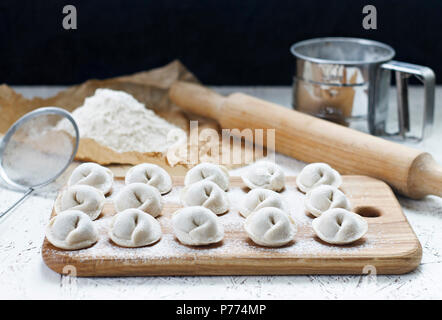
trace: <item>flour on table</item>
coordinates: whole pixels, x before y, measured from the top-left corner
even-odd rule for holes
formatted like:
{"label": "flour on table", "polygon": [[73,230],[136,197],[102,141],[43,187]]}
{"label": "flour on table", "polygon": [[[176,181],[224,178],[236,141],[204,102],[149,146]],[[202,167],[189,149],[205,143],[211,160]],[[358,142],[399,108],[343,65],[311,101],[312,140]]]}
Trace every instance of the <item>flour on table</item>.
{"label": "flour on table", "polygon": [[[74,110],[72,114],[79,128],[81,138],[90,138],[96,141],[102,145],[110,148],[118,152],[127,152],[134,151],[146,153],[151,152],[159,152],[164,153],[176,141],[166,139],[173,129],[173,136],[181,136],[185,135],[184,131],[155,114],[152,110],[146,109],[145,105],[139,102],[131,95],[122,91],[118,91],[107,89],[97,89],[94,95],[85,99],[84,104],[80,107]],[[68,131],[72,131],[72,127],[67,123],[67,119],[59,124],[59,128]]]}
{"label": "flour on table", "polygon": [[[247,241],[248,237],[244,229],[245,218],[238,213],[248,191],[240,187],[231,186],[227,192],[228,199],[231,204],[230,211],[217,217],[226,233],[221,245],[204,247],[193,247],[182,245],[176,238],[172,230],[172,215],[168,214],[159,216],[158,221],[160,222],[163,233],[162,238],[156,243],[150,246],[138,248],[125,248],[117,246],[110,241],[108,233],[111,226],[112,216],[104,216],[93,222],[99,232],[99,240],[93,247],[76,251],[61,251],[54,249],[47,249],[54,255],[61,255],[74,258],[81,262],[103,258],[119,260],[135,259],[140,261],[167,260],[171,258],[184,257],[190,254],[196,259],[215,259],[237,253],[238,257],[245,256],[252,256],[257,253],[270,255],[281,253],[294,257],[334,255],[348,255],[357,254],[361,251],[374,248],[379,244],[377,238],[382,238],[382,234],[373,232],[374,235],[367,235],[363,243],[347,246],[334,246],[318,241],[315,237],[311,224],[312,218],[305,214],[303,204],[305,196],[293,185],[286,185],[285,189],[280,194],[284,201],[290,209],[289,213],[299,231],[290,245],[277,248],[269,248],[255,245]],[[170,192],[164,196],[165,206],[175,206],[180,207],[180,194],[183,188],[182,186],[174,186]],[[114,191],[107,201],[112,201],[124,185],[122,181],[115,181]],[[240,237],[230,235],[234,233],[243,235]]]}

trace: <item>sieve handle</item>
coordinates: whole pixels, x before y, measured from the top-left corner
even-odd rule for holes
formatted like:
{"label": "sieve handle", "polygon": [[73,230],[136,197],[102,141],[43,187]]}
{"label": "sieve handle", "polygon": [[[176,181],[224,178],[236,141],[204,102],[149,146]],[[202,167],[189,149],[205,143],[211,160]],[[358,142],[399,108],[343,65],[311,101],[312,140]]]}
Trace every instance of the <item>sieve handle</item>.
{"label": "sieve handle", "polygon": [[408,138],[407,134],[410,130],[410,120],[408,96],[408,78],[413,75],[423,83],[424,87],[423,120],[421,132],[421,136],[415,137],[417,141],[422,140],[426,134],[430,131],[433,124],[435,97],[435,75],[431,68],[423,66],[396,61],[390,61],[380,66],[384,69],[390,70],[395,72],[397,89],[397,103],[399,127],[399,135],[404,138]]}
{"label": "sieve handle", "polygon": [[29,188],[19,200],[18,200],[11,206],[5,211],[0,213],[0,218],[1,218],[8,213],[14,209],[20,204],[27,198],[29,197],[34,190],[33,188]]}

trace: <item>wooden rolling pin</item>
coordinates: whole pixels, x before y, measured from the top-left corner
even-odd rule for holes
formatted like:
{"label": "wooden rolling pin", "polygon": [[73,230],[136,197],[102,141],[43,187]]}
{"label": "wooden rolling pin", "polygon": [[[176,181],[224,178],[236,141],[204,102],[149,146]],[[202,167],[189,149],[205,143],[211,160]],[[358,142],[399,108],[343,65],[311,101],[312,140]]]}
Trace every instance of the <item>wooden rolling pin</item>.
{"label": "wooden rolling pin", "polygon": [[386,182],[401,194],[417,199],[430,195],[442,196],[442,167],[437,164],[430,154],[370,135],[324,120],[240,93],[235,93],[225,97],[209,89],[199,85],[183,82],[176,82],[172,87],[169,94],[171,99],[175,104],[188,111],[217,120],[223,128],[232,129],[275,129],[275,147],[277,151],[305,162],[326,162],[343,174],[356,174],[365,175],[380,179]]}

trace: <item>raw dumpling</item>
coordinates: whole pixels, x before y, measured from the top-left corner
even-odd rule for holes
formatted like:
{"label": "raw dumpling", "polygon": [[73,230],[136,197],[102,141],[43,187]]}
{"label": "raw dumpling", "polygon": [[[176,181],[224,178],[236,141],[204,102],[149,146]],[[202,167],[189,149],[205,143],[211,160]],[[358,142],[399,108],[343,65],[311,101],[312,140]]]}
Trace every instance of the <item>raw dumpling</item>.
{"label": "raw dumpling", "polygon": [[150,215],[138,209],[127,209],[115,215],[112,221],[111,228],[109,235],[113,242],[124,247],[140,247],[149,245],[155,243],[160,239],[162,234],[160,225],[158,221]]}
{"label": "raw dumpling", "polygon": [[289,215],[280,209],[272,207],[267,207],[254,212],[247,217],[244,226],[246,231],[249,236],[256,244],[269,247],[277,247],[282,246],[292,241],[296,232],[295,226]]}
{"label": "raw dumpling", "polygon": [[157,189],[153,187],[143,183],[134,183],[124,187],[116,196],[114,202],[117,212],[123,211],[127,209],[134,208],[138,209],[147,213],[154,217],[160,216],[163,206],[162,199],[161,195]]}
{"label": "raw dumpling", "polygon": [[317,217],[318,217],[324,212],[330,209],[337,208],[342,208],[350,211],[350,203],[344,193],[335,187],[328,185],[321,185],[309,191],[306,196],[305,203],[305,209],[312,214]]}
{"label": "raw dumpling", "polygon": [[57,214],[63,211],[70,210],[77,210],[81,211],[89,216],[93,220],[98,218],[103,208],[105,201],[105,197],[101,191],[93,187],[86,185],[73,185],[61,193],[57,199],[55,203],[55,211]]}
{"label": "raw dumpling", "polygon": [[98,239],[97,231],[92,221],[89,216],[82,212],[77,210],[68,210],[62,212],[51,219],[46,229],[46,236],[48,241],[54,246],[62,249],[73,250],[81,249],[89,247],[96,243]]}
{"label": "raw dumpling", "polygon": [[248,192],[246,196],[243,204],[240,210],[241,215],[245,217],[249,216],[253,212],[266,207],[274,207],[283,210],[285,209],[281,195],[271,190],[259,188],[258,189],[254,189]]}
{"label": "raw dumpling", "polygon": [[145,163],[134,166],[127,172],[125,179],[126,186],[132,183],[144,183],[154,187],[158,189],[161,194],[167,193],[171,190],[172,186],[172,181],[170,175],[164,169],[157,165],[148,163]]}
{"label": "raw dumpling", "polygon": [[184,181],[185,186],[195,183],[202,180],[209,180],[217,184],[222,190],[226,191],[229,186],[229,175],[227,169],[223,166],[216,165],[211,163],[201,163],[194,167],[189,170],[186,175]]}
{"label": "raw dumpling", "polygon": [[312,225],[315,232],[320,239],[331,244],[347,244],[356,241],[365,235],[368,229],[368,223],[359,215],[341,208],[334,208],[336,209],[331,209],[325,212],[319,217],[313,220]]}
{"label": "raw dumpling", "polygon": [[79,166],[73,171],[68,183],[69,186],[76,185],[88,185],[98,189],[106,195],[111,191],[113,183],[113,178],[114,176],[111,170],[95,163],[89,162],[91,163],[84,163]]}
{"label": "raw dumpling", "polygon": [[261,188],[267,189],[275,191],[280,191],[284,188],[285,184],[285,177],[283,171],[275,163],[271,162],[264,161],[260,161],[252,166],[246,173],[242,175],[242,179],[244,182],[250,189]]}
{"label": "raw dumpling", "polygon": [[300,190],[305,193],[321,185],[330,185],[339,188],[342,182],[342,178],[338,172],[325,163],[313,163],[304,167],[303,169],[297,177],[296,182],[297,185]]}
{"label": "raw dumpling", "polygon": [[217,217],[211,210],[201,206],[193,206],[189,207],[183,208],[175,212],[172,219],[173,228],[176,236],[181,243],[192,246],[199,245],[206,245],[218,242],[222,240],[224,236],[224,230]]}
{"label": "raw dumpling", "polygon": [[218,215],[227,212],[229,209],[229,202],[226,193],[215,183],[209,180],[202,180],[184,188],[181,193],[181,201],[184,206],[201,206],[205,207],[209,209],[213,212]]}

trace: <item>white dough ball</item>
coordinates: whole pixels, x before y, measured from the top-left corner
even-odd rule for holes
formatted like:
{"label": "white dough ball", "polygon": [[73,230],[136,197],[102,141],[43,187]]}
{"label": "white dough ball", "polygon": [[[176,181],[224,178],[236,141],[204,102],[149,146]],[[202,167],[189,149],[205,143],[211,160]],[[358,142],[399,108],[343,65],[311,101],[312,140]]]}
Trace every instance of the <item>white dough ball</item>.
{"label": "white dough ball", "polygon": [[222,166],[210,163],[200,163],[194,167],[189,170],[185,176],[184,182],[185,186],[198,182],[202,180],[209,180],[217,184],[222,190],[226,191],[229,187],[229,174],[226,168]]}
{"label": "white dough ball", "polygon": [[285,176],[283,172],[279,166],[272,162],[265,161],[261,161],[254,164],[248,169],[246,173],[241,176],[244,182],[250,189],[261,188],[267,189],[275,191],[281,191],[285,186]]}
{"label": "white dough ball", "polygon": [[258,189],[253,189],[249,191],[245,197],[243,204],[240,210],[241,215],[245,217],[249,216],[253,212],[259,210],[266,207],[274,207],[280,209],[284,211],[285,207],[282,197],[279,193],[271,190],[260,188],[256,188]]}
{"label": "white dough ball", "polygon": [[170,176],[166,170],[157,165],[148,163],[142,163],[131,168],[126,174],[125,181],[126,185],[134,183],[144,183],[154,187],[158,189],[161,194],[167,193],[171,190],[172,186],[172,180]]}
{"label": "white dough ball", "polygon": [[127,209],[121,212],[120,212],[114,216],[109,233],[109,235],[113,242],[124,247],[143,247],[157,242],[161,237],[162,233],[160,223],[149,214],[137,209]]}
{"label": "white dough ball", "polygon": [[205,207],[209,209],[217,215],[225,213],[229,210],[229,201],[226,193],[215,183],[209,180],[201,180],[182,189],[181,195],[181,201],[184,206],[201,206]]}
{"label": "white dough ball", "polygon": [[58,214],[63,211],[70,210],[77,210],[81,211],[89,216],[93,220],[97,219],[102,211],[105,203],[105,197],[103,193],[99,190],[93,187],[86,185],[73,185],[62,192],[57,198],[55,204],[55,212]]}
{"label": "white dough ball", "polygon": [[324,212],[330,209],[337,208],[342,208],[347,210],[351,209],[350,203],[348,199],[343,192],[335,187],[328,185],[321,185],[309,191],[306,196],[305,201],[305,209],[314,216],[318,217]]}
{"label": "white dough ball", "polygon": [[205,245],[216,243],[222,240],[224,236],[224,230],[217,217],[211,210],[201,206],[192,206],[183,208],[175,212],[172,218],[172,222],[175,235],[181,243],[192,246]]}
{"label": "white dough ball", "polygon": [[304,167],[303,169],[297,177],[296,182],[297,185],[300,190],[305,193],[321,185],[330,185],[339,188],[342,183],[342,179],[340,174],[335,170],[325,163],[313,163]]}
{"label": "white dough ball", "polygon": [[358,240],[364,236],[368,230],[368,224],[364,218],[357,214],[341,208],[334,208],[336,209],[331,209],[325,212],[319,217],[312,221],[312,226],[317,236],[324,241],[331,244],[346,244],[354,242]]}
{"label": "white dough ball", "polygon": [[138,209],[147,213],[154,217],[160,216],[163,208],[163,201],[161,195],[157,189],[146,184],[142,183],[134,183],[124,187],[116,196],[114,202],[117,212],[120,212],[132,208]]}
{"label": "white dough ball", "polygon": [[113,180],[114,176],[111,170],[95,163],[90,162],[88,163],[84,163],[79,166],[72,172],[71,176],[68,181],[68,186],[77,185],[88,185],[96,188],[101,191],[106,195],[111,191],[113,184]]}
{"label": "white dough ball", "polygon": [[46,237],[49,242],[56,247],[68,250],[75,250],[89,247],[96,243],[98,239],[98,233],[92,221],[89,216],[82,212],[77,210],[68,210],[60,213],[52,218],[49,222],[46,229]]}
{"label": "white dough ball", "polygon": [[293,222],[287,213],[277,208],[271,207],[267,207],[254,212],[247,217],[244,226],[247,233],[252,240],[256,244],[268,247],[280,247],[292,241],[296,232],[296,228]]}

